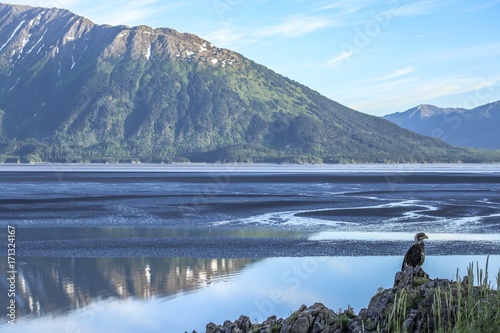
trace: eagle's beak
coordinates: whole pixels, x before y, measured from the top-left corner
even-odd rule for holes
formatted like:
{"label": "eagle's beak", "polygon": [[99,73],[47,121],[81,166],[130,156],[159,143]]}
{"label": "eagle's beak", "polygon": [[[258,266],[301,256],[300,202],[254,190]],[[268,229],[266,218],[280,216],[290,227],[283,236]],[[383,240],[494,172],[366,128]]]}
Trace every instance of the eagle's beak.
{"label": "eagle's beak", "polygon": [[426,235],[422,238],[424,239],[428,239],[428,236]]}

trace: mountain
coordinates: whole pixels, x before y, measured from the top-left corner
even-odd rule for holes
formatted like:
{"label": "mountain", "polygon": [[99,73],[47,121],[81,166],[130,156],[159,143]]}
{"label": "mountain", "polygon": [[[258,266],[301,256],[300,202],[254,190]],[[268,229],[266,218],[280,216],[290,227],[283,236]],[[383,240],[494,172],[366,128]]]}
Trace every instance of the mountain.
{"label": "mountain", "polygon": [[406,129],[425,135],[437,138],[453,145],[467,147],[495,149],[500,149],[500,104],[500,100],[468,110],[461,108],[441,108],[430,105],[421,105],[401,113],[399,112],[385,116],[384,118]]}
{"label": "mountain", "polygon": [[66,10],[0,4],[0,158],[5,161],[100,162],[132,161],[281,162],[411,162],[484,160],[473,151],[452,147],[439,140],[419,135],[403,129],[379,117],[369,116],[343,106],[232,51],[214,46],[209,42],[194,35],[163,28],[98,25]]}

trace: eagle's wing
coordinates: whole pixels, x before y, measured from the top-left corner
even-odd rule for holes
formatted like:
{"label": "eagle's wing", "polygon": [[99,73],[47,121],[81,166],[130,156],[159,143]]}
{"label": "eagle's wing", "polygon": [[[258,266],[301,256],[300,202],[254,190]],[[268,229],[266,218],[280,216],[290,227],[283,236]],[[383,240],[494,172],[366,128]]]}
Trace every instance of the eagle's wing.
{"label": "eagle's wing", "polygon": [[422,255],[423,248],[420,244],[416,243],[418,244],[414,244],[410,247],[405,255],[402,267],[403,271],[405,267],[407,265],[414,267],[420,264]]}

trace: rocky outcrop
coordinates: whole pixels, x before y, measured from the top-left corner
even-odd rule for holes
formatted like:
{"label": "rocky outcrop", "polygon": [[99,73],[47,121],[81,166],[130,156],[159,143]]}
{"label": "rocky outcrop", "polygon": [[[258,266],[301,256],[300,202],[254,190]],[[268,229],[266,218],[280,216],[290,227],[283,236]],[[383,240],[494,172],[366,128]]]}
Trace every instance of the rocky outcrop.
{"label": "rocky outcrop", "polygon": [[[381,289],[371,300],[367,308],[362,310],[356,315],[351,307],[344,311],[336,313],[322,304],[318,303],[308,307],[304,305],[286,319],[278,319],[274,316],[261,323],[252,323],[248,317],[242,316],[234,322],[227,321],[221,326],[211,323],[206,326],[206,333],[328,333],[337,333],[406,332],[410,333],[433,332],[438,330],[447,331],[460,321],[459,316],[465,317],[467,310],[465,299],[475,302],[479,301],[486,305],[491,298],[498,301],[497,291],[482,286],[474,287],[469,276],[465,277],[462,282],[455,282],[445,279],[430,279],[421,267],[406,266],[405,270],[396,274],[393,288]],[[494,309],[487,321],[494,326],[498,319]],[[490,331],[486,328],[480,332]]]}

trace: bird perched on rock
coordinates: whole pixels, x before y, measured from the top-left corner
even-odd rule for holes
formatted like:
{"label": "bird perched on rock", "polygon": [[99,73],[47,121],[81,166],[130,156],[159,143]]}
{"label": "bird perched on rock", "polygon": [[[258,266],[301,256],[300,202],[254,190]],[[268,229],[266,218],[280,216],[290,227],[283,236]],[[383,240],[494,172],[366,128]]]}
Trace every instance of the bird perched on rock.
{"label": "bird perched on rock", "polygon": [[414,243],[408,250],[405,255],[402,266],[402,270],[404,270],[406,266],[410,266],[414,267],[421,266],[424,262],[425,258],[424,245],[424,239],[428,239],[428,236],[423,233],[417,233],[414,239]]}

